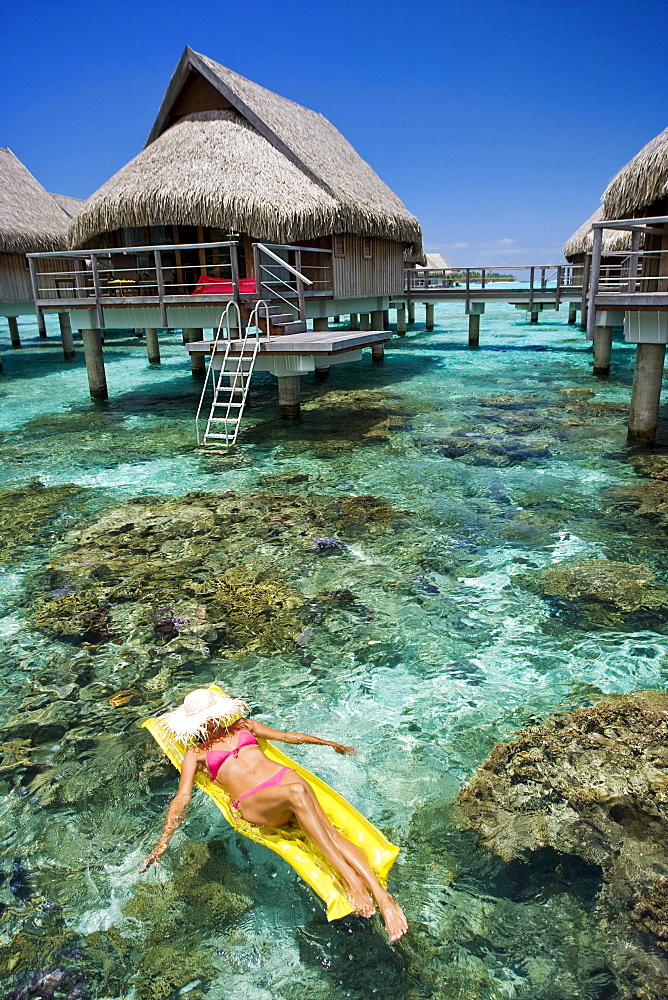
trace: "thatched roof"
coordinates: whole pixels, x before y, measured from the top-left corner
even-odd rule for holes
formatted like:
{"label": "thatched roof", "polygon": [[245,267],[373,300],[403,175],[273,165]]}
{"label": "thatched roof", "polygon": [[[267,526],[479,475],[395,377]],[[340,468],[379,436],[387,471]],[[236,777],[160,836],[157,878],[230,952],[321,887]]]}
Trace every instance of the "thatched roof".
{"label": "thatched roof", "polygon": [[426,253],[425,256],[426,262],[423,266],[429,269],[436,270],[452,270],[452,265],[439,253]]}
{"label": "thatched roof", "polygon": [[609,219],[635,218],[641,211],[656,202],[668,197],[668,129],[666,129],[644,146],[613,179],[605,190],[603,197],[604,218]]}
{"label": "thatched roof", "polygon": [[0,148],[0,251],[18,253],[53,251],[65,248],[70,217],[57,202],[8,148]]}
{"label": "thatched roof", "polygon": [[346,232],[395,240],[421,246],[420,224],[332,124],[321,115],[281,97],[187,48],[167,91],[146,147],[88,200],[71,227],[70,237],[74,246],[90,242],[103,232],[125,227],[172,224],[201,225],[240,230],[256,238],[281,242],[311,239],[327,234]]}
{"label": "thatched roof", "polygon": [[[577,255],[591,253],[593,246],[593,234],[592,223],[603,220],[603,206],[599,206],[592,216],[582,224],[564,245],[563,252],[566,260],[570,261]],[[623,230],[603,230],[602,239],[602,254],[631,249],[632,232]]]}
{"label": "thatched roof", "polygon": [[51,193],[51,197],[55,199],[58,204],[71,219],[75,217],[83,204],[84,204],[85,200],[70,196]]}

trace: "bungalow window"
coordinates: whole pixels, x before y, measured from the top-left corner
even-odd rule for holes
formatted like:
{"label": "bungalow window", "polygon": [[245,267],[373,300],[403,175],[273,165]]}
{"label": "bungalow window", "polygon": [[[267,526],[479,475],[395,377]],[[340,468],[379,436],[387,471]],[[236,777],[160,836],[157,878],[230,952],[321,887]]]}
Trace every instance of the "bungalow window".
{"label": "bungalow window", "polygon": [[371,259],[372,255],[372,245],[370,237],[363,237],[363,259]]}
{"label": "bungalow window", "polygon": [[334,256],[339,257],[345,257],[345,243],[343,235],[334,235]]}

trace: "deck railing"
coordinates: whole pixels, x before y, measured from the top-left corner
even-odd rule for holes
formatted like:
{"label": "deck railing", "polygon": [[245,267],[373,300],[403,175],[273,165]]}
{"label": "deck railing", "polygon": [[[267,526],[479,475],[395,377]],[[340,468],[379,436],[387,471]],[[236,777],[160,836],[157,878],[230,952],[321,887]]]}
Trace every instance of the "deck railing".
{"label": "deck railing", "polygon": [[529,288],[537,291],[562,289],[567,291],[574,287],[581,287],[581,278],[576,266],[565,264],[557,265],[488,265],[484,266],[440,269],[429,269],[425,268],[405,269],[405,291],[416,292],[429,289],[468,288],[474,286],[483,289],[500,282],[507,283],[528,282]]}
{"label": "deck railing", "polygon": [[[653,217],[597,222],[593,224],[593,246],[589,261],[587,291],[587,334],[590,339],[594,338],[597,308],[618,311],[645,309],[668,310],[668,249],[646,249],[652,236],[662,237],[662,248],[668,236],[668,216]],[[631,250],[611,252],[603,250],[603,230],[618,230],[631,232]]]}
{"label": "deck railing", "polygon": [[[241,276],[240,243],[234,240],[206,243],[145,246],[29,254],[28,260],[35,303],[38,311],[96,308],[99,328],[105,327],[104,309],[125,306],[158,306],[161,326],[168,327],[167,307],[239,301],[245,296],[269,298],[289,303],[299,314],[304,313],[304,298],[320,295],[332,296],[332,268],[311,263],[304,255],[332,253],[318,248],[260,244],[258,280]],[[257,263],[259,253],[253,248],[253,255]]]}

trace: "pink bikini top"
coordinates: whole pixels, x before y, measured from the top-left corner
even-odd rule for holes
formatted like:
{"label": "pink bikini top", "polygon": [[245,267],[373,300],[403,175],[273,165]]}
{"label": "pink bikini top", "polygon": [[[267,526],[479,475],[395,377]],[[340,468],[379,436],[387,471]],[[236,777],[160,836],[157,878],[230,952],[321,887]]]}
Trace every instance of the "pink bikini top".
{"label": "pink bikini top", "polygon": [[256,737],[246,730],[242,730],[239,734],[238,738],[237,745],[233,750],[214,750],[206,752],[206,763],[210,773],[212,780],[216,781],[216,777],[221,766],[230,756],[238,757],[240,749],[246,746],[259,745]]}

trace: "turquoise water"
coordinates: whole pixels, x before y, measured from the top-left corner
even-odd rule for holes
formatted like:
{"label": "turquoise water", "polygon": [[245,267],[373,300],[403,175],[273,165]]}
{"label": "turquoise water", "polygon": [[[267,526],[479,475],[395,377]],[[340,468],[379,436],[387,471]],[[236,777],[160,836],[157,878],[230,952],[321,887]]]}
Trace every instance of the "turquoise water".
{"label": "turquoise water", "polygon": [[[112,332],[105,345],[110,401],[90,402],[82,356],[63,363],[57,340],[25,337],[22,351],[4,351],[0,386],[6,557],[0,578],[0,707],[4,721],[1,813],[3,870],[20,856],[27,887],[17,894],[0,885],[0,967],[6,962],[9,988],[46,969],[66,969],[70,987],[94,997],[327,998],[441,998],[555,1000],[616,995],[605,957],[611,946],[598,922],[592,897],[535,866],[506,867],[458,831],[450,808],[458,790],[496,742],[554,709],[582,705],[598,694],[665,686],[668,645],[665,616],[601,614],[596,620],[540,592],[541,571],[558,563],[598,558],[648,564],[663,583],[668,570],[659,527],[631,514],[618,491],[647,482],[628,458],[624,435],[634,349],[616,344],[613,377],[603,384],[590,376],[591,354],[580,330],[566,326],[566,311],[543,314],[537,327],[511,306],[493,305],[481,321],[481,350],[468,352],[463,306],[438,305],[433,333],[419,323],[388,347],[384,366],[363,362],[333,368],[326,384],[303,378],[303,420],[293,425],[276,419],[275,380],[257,375],[239,447],[227,458],[195,451],[193,418],[199,392],[177,335],[162,338],[162,365],[151,368],[134,336]],[[408,940],[390,949],[379,927],[355,917],[327,925],[320,902],[278,858],[234,836],[210,802],[197,794],[162,866],[140,877],[136,868],[157,837],[175,781],[137,722],[212,680],[250,701],[257,719],[355,745],[359,754],[345,760],[317,747],[297,748],[294,755],[340,790],[403,848],[390,884],[412,921]],[[146,607],[160,614],[162,574],[154,574],[155,602],[140,588],[112,607],[109,635],[57,636],[38,612],[89,592],[68,573],[90,573],[104,589],[143,571],[141,546],[115,562],[132,525],[111,530],[104,518],[132,500],[141,518],[184,519],[160,553],[167,579],[176,548],[201,522],[197,496],[232,492],[239,516],[186,557],[211,574],[258,564],[273,586],[298,597],[292,614],[307,631],[301,645],[242,640],[179,648],[146,623]],[[315,531],[341,538],[346,549],[320,555],[313,546]],[[97,539],[104,534],[108,567],[99,571]],[[220,900],[211,886],[222,884],[239,898]],[[186,617],[203,598],[183,599]],[[250,586],[249,618],[260,599]]]}

